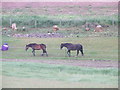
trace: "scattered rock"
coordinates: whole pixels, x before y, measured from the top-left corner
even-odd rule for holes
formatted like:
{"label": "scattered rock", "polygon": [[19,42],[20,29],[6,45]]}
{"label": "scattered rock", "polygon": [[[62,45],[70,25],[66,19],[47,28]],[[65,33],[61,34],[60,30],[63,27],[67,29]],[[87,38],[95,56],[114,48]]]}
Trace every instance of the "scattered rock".
{"label": "scattered rock", "polygon": [[31,37],[44,38],[58,38],[61,37],[59,38],[66,37],[64,35],[57,33],[40,33],[38,34],[14,34],[13,37]]}

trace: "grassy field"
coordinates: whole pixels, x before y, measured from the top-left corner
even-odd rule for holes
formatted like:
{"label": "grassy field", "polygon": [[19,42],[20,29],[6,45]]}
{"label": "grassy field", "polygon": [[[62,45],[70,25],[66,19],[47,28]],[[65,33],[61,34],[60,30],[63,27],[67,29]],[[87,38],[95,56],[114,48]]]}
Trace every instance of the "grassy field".
{"label": "grassy field", "polygon": [[[36,79],[49,80],[52,82],[55,80],[59,81],[63,81],[67,83],[71,83],[72,82],[77,83],[91,83],[86,86],[83,85],[82,87],[86,88],[92,87],[99,87],[100,84],[104,85],[100,87],[116,87],[117,87],[117,69],[115,68],[96,68],[86,68],[73,66],[59,65],[45,64],[26,62],[4,62],[2,63],[3,69],[3,76],[7,76],[8,77],[15,78],[13,77],[20,78],[24,81],[24,79],[33,79],[33,85],[32,85],[34,88],[34,80],[35,80],[39,83],[41,83],[41,81],[37,81]],[[12,85],[10,86],[16,85],[15,82],[18,83],[15,81],[20,81],[19,83],[22,83],[20,80],[13,81],[16,79],[13,79],[11,83]],[[4,84],[7,84],[6,79],[3,77],[3,86],[6,87],[8,86]],[[30,83],[30,81],[28,84],[26,83],[25,82],[23,86],[31,84]],[[16,87],[22,86],[19,84],[18,86],[13,86]],[[90,84],[97,83],[97,86],[95,84],[93,85]],[[41,84],[46,85],[44,82]],[[59,86],[58,87],[62,85],[55,84]],[[49,85],[45,86],[47,87],[51,86]],[[73,86],[69,86],[72,87],[74,87],[74,83]],[[81,85],[79,86],[76,87],[81,87]],[[9,80],[8,82],[10,82]],[[64,88],[64,85],[63,86]]]}
{"label": "grassy field", "polygon": [[[76,38],[70,37],[72,38],[17,38],[3,37],[3,43],[9,43],[9,51],[5,52],[2,52],[2,58],[23,59],[71,59],[88,60],[118,60],[118,46],[117,37],[104,37],[106,38],[98,37],[90,37]],[[62,42],[79,43],[81,43],[84,47],[84,53],[86,55],[82,57],[80,52],[80,54],[79,57],[68,57],[66,51],[67,53],[67,49],[65,48],[62,49],[64,50],[60,50],[60,45]],[[42,50],[38,51],[36,51],[36,55],[35,58],[32,54],[32,49],[29,49],[26,53],[25,49],[25,45],[31,43],[43,43],[47,45],[48,57],[43,57],[39,55],[42,53]],[[76,56],[76,51],[73,51],[71,52],[72,56]]]}
{"label": "grassy field", "polygon": [[[97,4],[91,3],[55,3],[57,4],[49,3],[14,3],[10,3],[3,3],[1,19],[2,19],[2,24],[1,28],[4,28],[0,31],[2,34],[2,43],[8,43],[9,47],[9,51],[0,51],[2,53],[2,57],[3,61],[1,62],[0,68],[2,68],[3,86],[4,87],[18,88],[23,87],[39,88],[44,87],[65,87],[92,88],[96,87],[98,88],[113,87],[118,88],[118,70],[115,65],[115,67],[101,67],[96,67],[78,66],[66,64],[48,63],[41,62],[46,61],[50,62],[50,60],[55,61],[59,61],[59,62],[63,61],[67,62],[71,60],[71,62],[77,62],[81,63],[82,61],[86,61],[86,63],[94,62],[98,64],[98,63],[102,61],[106,61],[99,64],[105,63],[104,64],[115,62],[116,64],[118,60],[118,14],[117,3],[95,3]],[[52,32],[52,26],[57,24],[60,29],[57,33],[58,33],[64,36],[64,38],[46,38],[24,37],[14,37],[15,34],[41,34],[45,33]],[[60,50],[60,44],[65,42],[74,43],[79,43],[83,45],[84,49],[84,56],[81,56],[81,52],[77,58],[76,55],[76,51],[72,51],[71,54],[73,56],[69,57],[67,55],[67,51],[66,47]],[[44,56],[40,56],[43,50],[36,51],[36,56],[33,56],[31,48],[26,53],[25,46],[30,43],[44,43],[47,47],[48,57]],[[102,32],[94,32],[95,24],[99,24],[104,26]],[[18,30],[14,31],[10,28],[12,23],[16,23]],[[91,31],[85,31],[85,26],[89,22]],[[22,29],[25,25],[26,29],[24,32]],[[34,62],[34,60],[42,61],[40,62]],[[24,61],[18,61],[22,59]],[[33,62],[29,62],[30,59]]]}

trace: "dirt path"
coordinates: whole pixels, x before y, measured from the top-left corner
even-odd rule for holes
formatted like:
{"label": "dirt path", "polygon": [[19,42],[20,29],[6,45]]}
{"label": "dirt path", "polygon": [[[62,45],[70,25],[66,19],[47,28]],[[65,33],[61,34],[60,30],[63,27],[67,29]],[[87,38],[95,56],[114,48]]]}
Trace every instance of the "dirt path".
{"label": "dirt path", "polygon": [[29,59],[31,60],[26,59],[28,60],[24,59],[0,59],[0,61],[7,62],[30,62],[41,63],[52,64],[63,65],[78,66],[87,67],[102,68],[107,68],[111,67],[118,68],[118,61],[103,60],[35,60]]}

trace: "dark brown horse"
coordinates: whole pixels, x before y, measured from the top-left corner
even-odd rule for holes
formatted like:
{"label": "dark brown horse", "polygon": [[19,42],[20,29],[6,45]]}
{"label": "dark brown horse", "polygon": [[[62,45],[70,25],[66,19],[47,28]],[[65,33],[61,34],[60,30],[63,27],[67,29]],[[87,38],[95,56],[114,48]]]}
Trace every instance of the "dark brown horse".
{"label": "dark brown horse", "polygon": [[46,52],[46,56],[48,56],[46,49],[46,45],[44,44],[40,44],[33,43],[26,45],[26,52],[30,46],[31,47],[33,51],[32,52],[35,57],[35,50],[43,50],[42,57]]}
{"label": "dark brown horse", "polygon": [[65,47],[68,49],[67,53],[70,58],[70,51],[73,50],[77,50],[77,57],[79,53],[80,50],[83,57],[84,53],[83,52],[83,46],[81,44],[77,44],[67,43],[62,43],[60,46],[61,50],[64,46]]}

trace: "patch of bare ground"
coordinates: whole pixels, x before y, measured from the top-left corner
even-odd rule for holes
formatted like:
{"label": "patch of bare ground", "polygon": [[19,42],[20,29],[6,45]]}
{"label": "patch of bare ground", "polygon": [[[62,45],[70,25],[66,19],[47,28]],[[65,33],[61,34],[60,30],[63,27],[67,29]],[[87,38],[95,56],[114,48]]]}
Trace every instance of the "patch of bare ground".
{"label": "patch of bare ground", "polygon": [[78,66],[82,67],[86,67],[101,68],[108,68],[113,67],[114,68],[118,68],[118,61],[104,60],[36,60],[28,59],[30,60],[26,59],[1,59],[1,61],[6,62],[30,62],[41,63],[50,64],[63,65]]}

